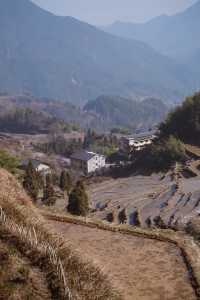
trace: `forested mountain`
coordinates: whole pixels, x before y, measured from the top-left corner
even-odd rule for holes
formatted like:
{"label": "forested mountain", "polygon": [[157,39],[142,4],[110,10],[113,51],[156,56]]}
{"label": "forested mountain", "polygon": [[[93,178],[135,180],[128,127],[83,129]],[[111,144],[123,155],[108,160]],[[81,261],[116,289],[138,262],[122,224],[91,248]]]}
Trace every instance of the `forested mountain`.
{"label": "forested mountain", "polygon": [[200,92],[190,97],[187,97],[183,104],[170,113],[169,114],[165,122],[161,124],[160,129],[161,129],[161,133],[164,137],[168,136],[173,135],[187,143],[192,143],[200,146]]}
{"label": "forested mountain", "polygon": [[[200,28],[200,1],[197,1],[194,5],[185,10],[185,11],[172,16],[168,16],[164,15],[155,18],[147,23],[140,24],[117,22],[104,29],[109,32],[123,37],[137,39],[146,42],[159,52],[182,61],[183,61],[188,57],[194,55],[197,50],[200,50],[200,42],[199,38]],[[199,60],[195,61],[199,63]]]}
{"label": "forested mountain", "polygon": [[92,99],[102,94],[116,94],[128,97],[158,96],[171,101],[179,99],[196,87],[193,73],[186,68],[161,55],[142,42],[115,37],[87,24],[70,17],[59,17],[43,10],[28,0],[0,0],[0,90],[15,94],[24,92],[28,92],[36,96],[59,98],[75,103],[84,104],[88,99]]}
{"label": "forested mountain", "polygon": [[[0,129],[8,128],[8,125],[4,126],[3,122],[7,123],[11,117],[12,121],[16,111],[20,112],[17,114],[19,121],[21,112],[33,112],[32,114],[28,114],[33,122],[34,120],[34,127],[38,122],[38,126],[44,131],[46,122],[47,132],[51,125],[55,125],[58,120],[67,123],[70,130],[70,123],[72,127],[93,128],[101,132],[106,131],[115,127],[124,127],[132,129],[139,128],[147,128],[163,120],[168,109],[160,100],[152,99],[147,99],[141,102],[139,102],[115,96],[102,96],[93,101],[88,102],[83,109],[81,109],[69,103],[51,99],[43,98],[39,98],[28,96],[0,96]],[[24,117],[24,113],[21,115],[23,123]],[[24,125],[25,128],[28,127]]]}
{"label": "forested mountain", "polygon": [[[95,114],[98,118],[99,126],[103,128],[112,128],[116,127],[120,128],[141,129],[146,130],[162,121],[164,118],[168,109],[161,100],[149,98],[141,102],[139,102],[115,96],[99,96],[95,101],[90,101],[85,105],[84,110],[91,113]],[[95,122],[97,123],[97,119]]]}
{"label": "forested mountain", "polygon": [[61,120],[54,118],[50,115],[43,112],[40,112],[26,108],[15,108],[0,115],[0,132],[13,133],[32,134],[47,133],[51,133],[56,131],[59,132],[70,132],[72,128],[71,125],[66,123]]}

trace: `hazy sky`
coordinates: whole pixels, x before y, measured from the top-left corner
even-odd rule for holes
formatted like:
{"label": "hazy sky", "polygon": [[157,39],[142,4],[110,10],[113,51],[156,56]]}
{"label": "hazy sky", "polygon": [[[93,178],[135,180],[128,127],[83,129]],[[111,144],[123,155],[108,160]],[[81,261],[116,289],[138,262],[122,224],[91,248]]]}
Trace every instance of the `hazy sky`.
{"label": "hazy sky", "polygon": [[75,17],[81,20],[86,21],[93,24],[107,24],[111,23],[116,20],[138,22],[142,22],[150,19],[158,15],[165,14],[174,14],[178,12],[183,10],[198,1],[196,0],[31,0],[42,7],[51,11],[56,14],[61,15],[67,15]]}

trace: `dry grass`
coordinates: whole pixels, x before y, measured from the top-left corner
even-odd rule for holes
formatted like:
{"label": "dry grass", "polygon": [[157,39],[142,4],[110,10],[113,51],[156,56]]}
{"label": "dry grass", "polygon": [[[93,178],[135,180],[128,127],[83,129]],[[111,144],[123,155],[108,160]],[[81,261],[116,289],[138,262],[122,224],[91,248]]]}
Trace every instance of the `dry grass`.
{"label": "dry grass", "polygon": [[0,259],[1,263],[0,274],[0,300],[28,299],[33,300],[46,300],[53,299],[49,289],[47,281],[39,267],[33,266],[31,262],[19,252],[13,243],[11,245],[8,241],[9,237],[1,232],[0,249]]}
{"label": "dry grass", "polygon": [[[170,261],[174,261],[171,266],[170,264],[172,285],[177,281],[177,285],[174,291],[179,291],[179,296],[175,296],[167,299],[195,299],[199,297],[200,277],[200,253],[198,244],[195,243],[193,238],[181,232],[176,232],[169,230],[146,230],[125,225],[121,226],[116,226],[94,220],[79,218],[81,217],[73,217],[69,215],[65,216],[61,215],[52,215],[44,212],[44,215],[50,220],[57,222],[52,225],[64,234],[72,239],[75,245],[84,252],[90,254],[92,257],[94,252],[98,261],[100,259],[101,266],[105,259],[107,254],[109,257],[106,266],[109,265],[109,260],[113,260],[119,255],[119,260],[113,263],[110,273],[112,273],[112,267],[116,270],[116,266],[123,270],[123,266],[119,261],[125,257],[131,258],[130,245],[128,245],[131,240],[128,236],[141,238],[143,239],[152,240],[151,250],[155,247],[161,247],[161,251],[158,255],[158,260],[153,264],[155,273],[155,278],[159,279],[159,272],[156,274],[156,266],[162,265],[160,272]],[[157,241],[163,242],[170,247],[173,247],[168,249],[176,249],[179,253],[182,263],[185,267],[185,271],[178,268],[173,274],[176,263],[180,263],[178,258],[166,257],[168,251],[162,251],[162,246]],[[180,285],[182,275],[185,278],[184,272],[189,274],[188,281],[193,287],[195,294],[188,295],[188,289],[181,286],[188,286],[183,281]],[[151,275],[151,270],[148,269],[149,255],[144,257],[139,249],[141,256],[138,256],[138,261],[139,265],[146,261],[147,263],[145,267]],[[117,234],[120,233],[127,236],[127,243],[123,244],[124,237],[114,236],[113,231]],[[135,270],[137,269],[135,265],[132,265],[133,281],[134,283]],[[106,239],[107,232],[104,236],[102,230],[112,233],[108,239]],[[98,253],[98,249],[101,249],[101,242],[104,246],[104,253]],[[139,297],[138,299],[154,299],[153,290],[152,291],[152,298],[147,298],[143,295],[144,298]],[[141,270],[136,273],[137,274],[145,274],[145,269]],[[115,254],[114,248],[116,240],[118,249]],[[138,280],[143,283],[146,279],[145,278],[141,279],[141,275]],[[156,250],[150,253],[152,260],[154,253],[158,252]],[[159,289],[157,286],[157,293],[154,292],[158,297]],[[122,283],[125,272],[124,272],[120,282]],[[135,249],[135,246],[131,245],[131,250]],[[126,278],[128,282],[128,277],[124,277],[126,286]],[[160,297],[156,299],[162,299],[162,291]],[[142,251],[145,251],[145,247],[142,247]],[[150,286],[152,287],[150,281],[148,281]],[[149,291],[149,287],[144,288]],[[130,267],[128,259],[128,268]],[[90,231],[95,229],[93,233]],[[162,262],[162,257],[165,258]],[[127,245],[129,250],[126,249]],[[69,225],[73,224],[77,226]]]}
{"label": "dry grass", "polygon": [[73,296],[73,299],[98,300],[108,299],[112,300],[121,298],[112,286],[105,275],[98,267],[83,259],[80,254],[76,252],[70,244],[60,236],[51,230],[49,228],[44,219],[39,214],[37,209],[32,205],[30,200],[22,190],[21,187],[10,174],[3,170],[0,170],[0,185],[1,189],[0,206],[2,206],[7,215],[14,220],[18,224],[29,226],[35,226],[38,236],[42,236],[44,240],[48,242],[51,246],[57,249],[57,252],[61,259],[67,276],[67,282]]}
{"label": "dry grass", "polygon": [[186,151],[188,151],[188,153],[189,153],[196,156],[198,158],[200,158],[200,147],[188,144],[185,144]]}

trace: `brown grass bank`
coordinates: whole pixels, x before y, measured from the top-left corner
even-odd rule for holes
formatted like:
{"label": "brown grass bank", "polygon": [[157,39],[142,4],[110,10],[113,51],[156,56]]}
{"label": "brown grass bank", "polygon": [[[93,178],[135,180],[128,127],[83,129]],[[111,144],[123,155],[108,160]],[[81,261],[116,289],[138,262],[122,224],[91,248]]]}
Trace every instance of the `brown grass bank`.
{"label": "brown grass bank", "polygon": [[[0,187],[1,191],[0,200],[0,204],[6,216],[15,224],[21,228],[34,228],[37,238],[38,248],[31,249],[30,248],[31,242],[27,239],[29,238],[21,240],[21,235],[15,230],[13,234],[12,230],[13,226],[10,229],[11,233],[6,227],[6,233],[10,233],[20,251],[28,256],[27,251],[30,249],[30,253],[29,258],[38,259],[38,265],[42,264],[41,259],[45,260],[44,255],[40,253],[41,247],[40,247],[43,242],[48,243],[55,251],[62,263],[68,287],[72,296],[71,299],[98,300],[103,300],[107,299],[113,300],[121,299],[117,291],[115,290],[105,274],[96,266],[90,262],[82,259],[81,254],[74,250],[69,241],[64,240],[61,236],[50,229],[46,221],[39,213],[37,209],[32,204],[30,200],[25,193],[18,182],[10,174],[3,170],[0,170]],[[55,265],[54,267],[49,260],[47,265],[51,273],[55,274]],[[63,294],[58,292],[58,296],[57,299],[62,299]],[[65,296],[65,300],[70,298]],[[59,281],[57,287],[59,290]],[[54,279],[56,282],[56,275]],[[52,282],[53,278],[49,281]],[[35,253],[31,253],[32,250]]]}

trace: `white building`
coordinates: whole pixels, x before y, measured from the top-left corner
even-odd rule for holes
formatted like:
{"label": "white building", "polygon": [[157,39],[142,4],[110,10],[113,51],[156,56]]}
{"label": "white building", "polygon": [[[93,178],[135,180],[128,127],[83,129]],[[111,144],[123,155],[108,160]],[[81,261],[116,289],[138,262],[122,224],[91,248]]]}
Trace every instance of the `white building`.
{"label": "white building", "polygon": [[33,166],[36,171],[37,172],[43,175],[45,175],[51,173],[51,169],[50,166],[40,161],[35,159],[29,159],[31,160],[26,159],[28,160],[23,160],[21,163],[21,168],[26,169],[27,165],[28,167],[29,162],[31,162]]}
{"label": "white building", "polygon": [[85,174],[90,174],[105,167],[106,162],[105,161],[105,156],[97,154],[97,153],[87,151],[83,150],[80,150],[72,155],[71,158],[71,167],[74,169],[81,171]]}
{"label": "white building", "polygon": [[121,138],[120,149],[122,151],[128,153],[141,150],[145,147],[151,144],[156,137],[156,135],[155,131],[151,131],[146,133],[138,134],[131,136],[125,136]]}

